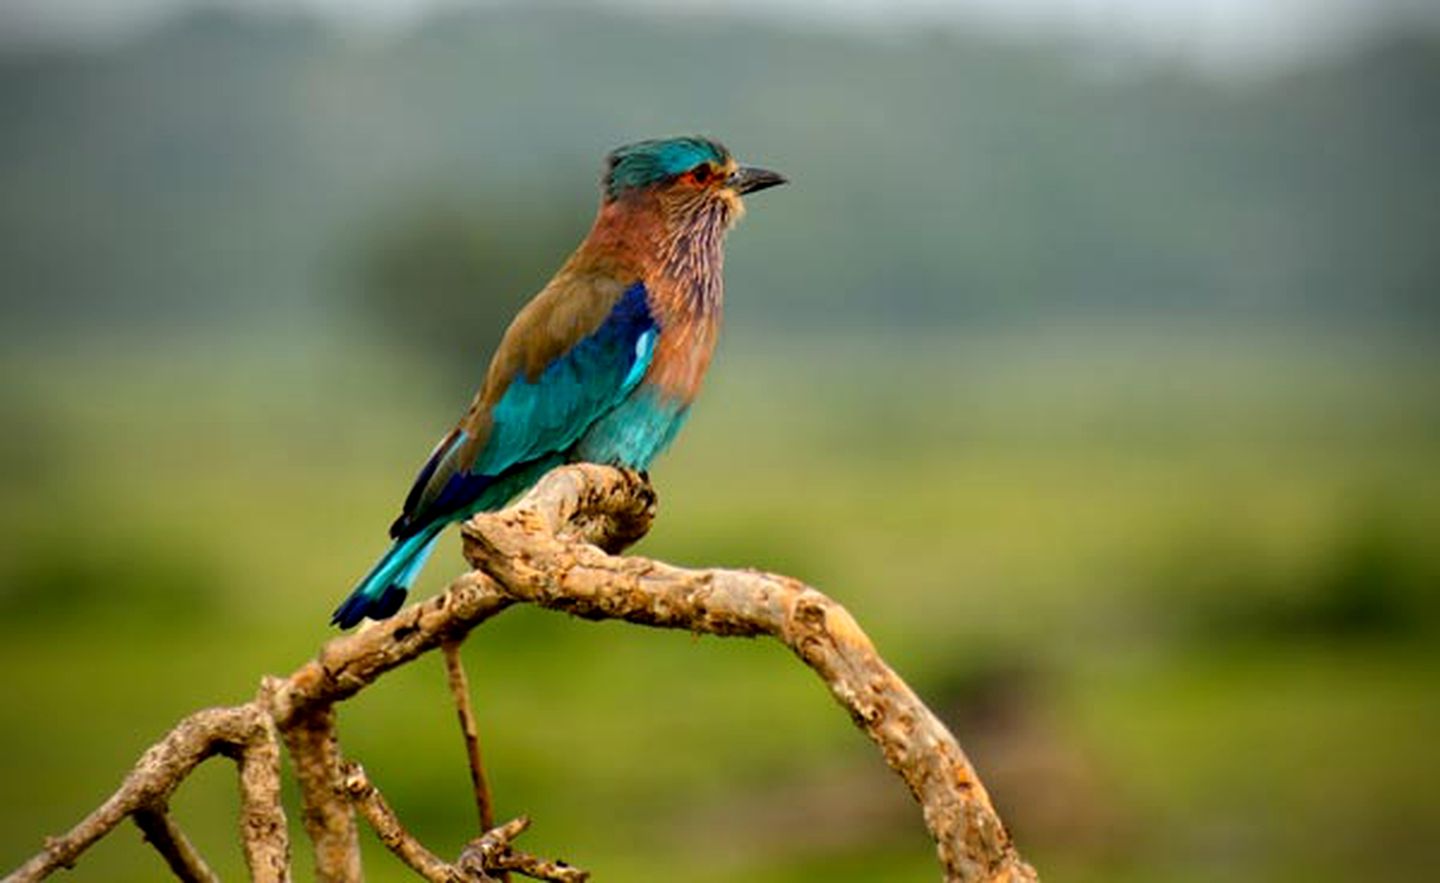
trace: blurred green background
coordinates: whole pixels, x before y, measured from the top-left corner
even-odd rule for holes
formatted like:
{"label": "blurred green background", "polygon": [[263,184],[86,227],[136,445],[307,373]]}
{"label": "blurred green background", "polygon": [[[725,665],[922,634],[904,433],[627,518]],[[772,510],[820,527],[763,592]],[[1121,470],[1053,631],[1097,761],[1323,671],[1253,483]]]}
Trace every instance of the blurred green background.
{"label": "blurred green background", "polygon": [[[1421,878],[1440,864],[1440,351],[1440,41],[1433,16],[1317,10],[1266,21],[1329,35],[1225,54],[1224,29],[1198,53],[1175,32],[1135,36],[1136,3],[1026,27],[915,2],[895,21],[863,2],[844,17],[797,0],[779,17],[713,7],[397,4],[414,14],[381,26],[285,3],[194,7],[175,0],[89,24],[84,3],[58,3],[74,20],[40,29],[42,3],[19,2],[0,22],[0,215],[0,716],[0,867],[10,868],[103,800],[142,749],[193,708],[248,699],[262,674],[292,671],[330,635],[325,618],[374,556],[415,467],[466,402],[505,323],[586,230],[603,152],[634,138],[700,130],[794,182],[757,198],[729,245],[727,327],[705,396],[675,450],[654,469],[662,515],[640,551],[686,565],[760,566],[800,576],[845,603],[971,753],[1024,852],[1051,881],[1325,881]],[[534,816],[526,847],[589,867],[599,880],[934,880],[938,871],[916,807],[813,677],[775,645],[655,632],[521,608],[480,628],[466,648],[500,814]],[[392,674],[341,710],[342,740],[424,841],[450,855],[474,832],[462,747],[436,657]],[[232,769],[216,762],[179,791],[176,815],[219,871],[241,877]],[[164,867],[125,829],[83,858],[74,880],[151,880]],[[426,595],[463,568],[453,538],[428,569]],[[367,834],[367,877],[408,879]]]}

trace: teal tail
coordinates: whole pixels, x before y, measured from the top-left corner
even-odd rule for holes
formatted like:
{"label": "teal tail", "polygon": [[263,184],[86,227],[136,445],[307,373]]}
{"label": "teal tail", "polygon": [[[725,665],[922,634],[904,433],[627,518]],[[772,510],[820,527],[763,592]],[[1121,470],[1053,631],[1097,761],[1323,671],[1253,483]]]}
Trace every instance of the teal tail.
{"label": "teal tail", "polygon": [[[435,505],[439,511],[430,513],[428,522],[413,533],[408,513],[412,502],[407,501],[407,512],[392,528],[392,535],[401,534],[332,615],[331,623],[348,629],[366,618],[383,619],[396,614],[434,548],[435,540],[448,524],[500,506],[532,485],[548,470],[564,461],[563,455],[551,454],[516,465],[499,476],[474,476],[458,481],[453,477]],[[428,464],[423,479],[431,468]]]}
{"label": "teal tail", "polygon": [[331,624],[344,628],[352,627],[367,617],[377,620],[391,616],[400,609],[408,592],[434,548],[436,538],[443,527],[443,523],[397,541],[385,553],[332,615]]}

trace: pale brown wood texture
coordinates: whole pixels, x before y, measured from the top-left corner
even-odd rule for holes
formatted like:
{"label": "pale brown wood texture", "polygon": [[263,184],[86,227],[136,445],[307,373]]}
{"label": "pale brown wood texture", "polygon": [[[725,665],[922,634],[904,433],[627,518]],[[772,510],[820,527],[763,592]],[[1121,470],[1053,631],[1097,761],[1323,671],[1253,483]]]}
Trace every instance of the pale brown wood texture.
{"label": "pale brown wood texture", "polygon": [[[512,507],[475,517],[463,526],[466,556],[474,567],[440,595],[409,606],[388,620],[333,639],[288,678],[264,678],[257,699],[242,706],[202,710],[188,717],[145,753],[114,795],[70,831],[45,841],[44,848],[5,879],[19,883],[37,881],[75,862],[88,847],[132,816],[181,879],[212,879],[208,868],[167,814],[168,798],[196,765],[219,753],[238,762],[241,797],[240,834],[251,877],[262,882],[291,880],[290,846],[280,792],[280,744],[291,752],[318,879],[348,883],[362,879],[355,811],[393,853],[424,879],[459,883],[494,880],[509,872],[546,880],[587,880],[584,870],[522,853],[511,842],[530,824],[524,817],[490,829],[488,796],[465,678],[456,649],[472,629],[514,603],[530,603],[589,619],[619,619],[643,625],[727,636],[765,636],[781,641],[815,673],[913,794],[935,845],[944,880],[954,883],[1019,883],[1038,879],[1033,869],[1022,860],[978,776],[953,736],[884,660],[847,610],[824,594],[789,577],[752,571],[678,568],[658,561],[615,554],[644,535],[654,518],[655,494],[643,476],[584,463],[555,470]],[[408,833],[360,766],[342,757],[334,708],[387,672],[444,645],[479,809],[487,825],[452,864],[433,854]]]}

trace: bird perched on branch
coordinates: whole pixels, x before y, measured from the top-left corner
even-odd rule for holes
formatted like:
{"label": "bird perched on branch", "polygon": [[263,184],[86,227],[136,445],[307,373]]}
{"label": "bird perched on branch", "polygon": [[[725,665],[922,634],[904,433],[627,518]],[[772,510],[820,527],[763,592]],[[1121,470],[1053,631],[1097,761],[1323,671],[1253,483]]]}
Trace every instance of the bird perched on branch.
{"label": "bird perched on branch", "polygon": [[445,526],[475,513],[499,508],[556,465],[577,460],[644,469],[674,438],[695,399],[715,346],[722,308],[722,247],[725,234],[744,212],[741,196],[786,182],[778,173],[738,164],[722,145],[700,136],[641,141],[618,149],[608,156],[599,211],[589,234],[546,286],[512,321],[495,353],[479,392],[455,428],[442,438],[418,474],[390,531],[392,545],[333,614],[332,624],[350,628],[366,617],[380,620],[397,612]]}

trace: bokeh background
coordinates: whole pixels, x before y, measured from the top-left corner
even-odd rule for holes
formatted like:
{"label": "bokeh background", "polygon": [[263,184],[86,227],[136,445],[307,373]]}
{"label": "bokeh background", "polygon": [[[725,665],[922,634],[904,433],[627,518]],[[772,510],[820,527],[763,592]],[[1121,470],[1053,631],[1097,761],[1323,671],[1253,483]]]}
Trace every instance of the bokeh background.
{"label": "bokeh background", "polygon": [[[1325,881],[1426,878],[1440,862],[1440,173],[1440,16],[1428,2],[1239,0],[695,3],[523,4],[13,0],[0,9],[0,785],[0,866],[10,867],[101,801],[143,748],[194,707],[246,700],[262,673],[288,673],[328,637],[327,614],[373,558],[414,469],[467,400],[505,323],[586,230],[604,151],[638,137],[704,131],[794,182],[755,198],[728,251],[728,324],[707,391],[676,449],[654,469],[662,515],[641,551],[689,565],[759,566],[795,574],[841,599],[969,749],[1026,854],[1051,881]],[[514,610],[479,630],[466,648],[501,814],[533,814],[527,847],[588,866],[599,880],[933,880],[938,874],[915,807],[819,685],[780,649]],[[438,658],[390,675],[342,711],[342,738],[418,834],[450,855],[474,832],[462,751]],[[178,793],[176,813],[220,871],[239,878],[232,771],[216,763]],[[70,880],[158,880],[159,860],[123,829],[84,858]],[[454,542],[428,568],[425,595],[462,569]],[[370,879],[406,878],[367,835]]]}

